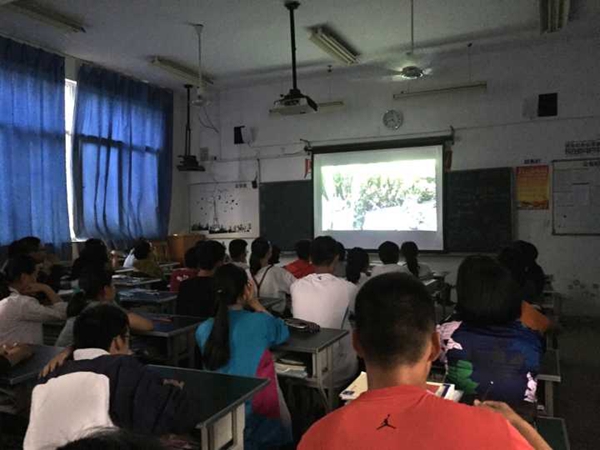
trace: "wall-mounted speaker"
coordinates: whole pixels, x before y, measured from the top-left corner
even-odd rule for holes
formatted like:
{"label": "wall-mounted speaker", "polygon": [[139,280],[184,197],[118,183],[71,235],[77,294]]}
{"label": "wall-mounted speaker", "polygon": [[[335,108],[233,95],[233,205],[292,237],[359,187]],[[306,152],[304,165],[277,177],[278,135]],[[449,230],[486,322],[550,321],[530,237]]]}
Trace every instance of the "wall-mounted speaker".
{"label": "wall-mounted speaker", "polygon": [[558,93],[548,93],[546,94],[540,94],[538,97],[538,104],[537,113],[538,117],[550,117],[557,116],[558,112]]}
{"label": "wall-mounted speaker", "polygon": [[236,145],[247,144],[251,144],[253,140],[252,135],[252,130],[244,126],[235,126],[234,129],[234,144]]}

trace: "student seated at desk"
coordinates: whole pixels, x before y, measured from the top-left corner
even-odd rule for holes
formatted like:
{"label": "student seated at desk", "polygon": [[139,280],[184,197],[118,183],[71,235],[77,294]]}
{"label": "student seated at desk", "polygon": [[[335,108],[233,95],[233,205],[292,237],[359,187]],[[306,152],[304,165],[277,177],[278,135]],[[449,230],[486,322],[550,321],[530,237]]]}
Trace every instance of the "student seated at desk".
{"label": "student seated at desk", "polygon": [[[73,332],[74,323],[78,315],[85,309],[102,304],[113,304],[115,298],[116,290],[112,283],[112,273],[105,270],[97,270],[91,269],[82,273],[79,279],[79,286],[80,292],[76,293],[70,300],[67,309],[67,314],[68,318],[55,344],[57,347],[65,347],[72,346],[74,341]],[[127,314],[130,328],[135,331],[151,331],[154,327],[152,321],[132,312],[123,311]]]}
{"label": "student seated at desk", "polygon": [[179,292],[179,287],[182,282],[195,277],[198,275],[198,268],[197,249],[196,247],[192,247],[185,252],[184,259],[184,263],[185,267],[176,269],[171,273],[170,282],[170,291],[175,293]]}
{"label": "student seated at desk", "polygon": [[300,279],[310,274],[314,273],[314,267],[310,261],[310,248],[311,242],[307,239],[296,242],[295,247],[295,251],[297,256],[296,260],[286,265],[284,268],[292,274],[296,279]]}
{"label": "student seated at desk", "polygon": [[8,249],[8,258],[10,259],[19,256],[30,256],[35,262],[38,268],[38,272],[36,282],[48,285],[56,292],[60,289],[61,278],[64,270],[62,266],[58,265],[58,258],[54,255],[48,254],[44,245],[40,238],[33,236],[27,236],[11,243]]}
{"label": "student seated at desk", "polygon": [[552,321],[534,307],[530,302],[532,299],[530,290],[527,285],[527,280],[526,265],[524,256],[520,250],[513,245],[502,249],[498,257],[499,262],[510,272],[515,282],[519,288],[518,294],[521,300],[521,322],[530,329],[537,331],[543,334],[553,327]]}
{"label": "student seated at desk", "polygon": [[365,361],[368,380],[368,391],[348,405],[330,414],[313,425],[303,437],[298,448],[302,450],[324,449],[331,450],[370,449],[444,449],[448,450],[513,449],[550,449],[537,432],[506,405],[498,402],[485,402],[477,408],[435,397],[425,387],[430,369],[440,350],[439,336],[435,329],[435,311],[433,302],[422,283],[407,274],[391,273],[370,279],[363,287],[356,298],[355,325],[352,339],[357,352]]}
{"label": "student seated at desk", "polygon": [[537,263],[538,251],[535,245],[529,242],[521,240],[513,242],[513,246],[520,250],[523,256],[525,268],[525,278],[526,294],[533,300],[538,299],[543,293],[546,276],[541,266]]}
{"label": "student seated at desk", "polygon": [[165,381],[139,363],[133,356],[129,356],[129,329],[127,315],[113,305],[103,304],[85,310],[77,318],[74,325],[75,352],[72,359],[40,380],[32,395],[30,422],[25,439],[24,450],[55,448],[94,432],[99,428],[119,427],[143,434],[185,433],[193,429],[198,422],[195,407],[186,400],[185,390]]}
{"label": "student seated at desk", "polygon": [[[255,294],[258,297],[278,298],[285,299],[290,293],[290,287],[297,280],[294,276],[284,268],[269,264],[269,261],[272,255],[272,247],[269,241],[264,238],[258,238],[253,241],[251,246],[250,267],[250,274],[253,280],[256,289]],[[285,310],[285,302],[274,308],[274,310],[281,313]]]}
{"label": "student seated at desk", "polygon": [[[355,285],[343,279],[333,275],[338,259],[339,248],[335,240],[328,236],[322,236],[314,239],[311,245],[311,259],[315,267],[315,273],[296,281],[291,287],[292,301],[292,311],[294,318],[305,320],[316,323],[323,328],[344,329],[350,329],[349,317],[353,309],[353,304],[357,289]],[[334,345],[334,374],[336,384],[342,384],[356,375],[358,364],[357,358],[348,335]]]}
{"label": "student seated at desk", "polygon": [[[0,283],[7,287],[9,295],[0,302],[0,342],[38,344],[43,344],[43,323],[58,320],[64,320],[66,316],[66,303],[47,285],[36,283],[37,270],[35,261],[29,256],[22,255],[8,260],[6,265],[4,275],[0,275]],[[50,303],[50,306],[43,306],[33,295],[43,293]]]}
{"label": "student seated at desk", "polygon": [[110,266],[108,250],[104,242],[99,239],[88,239],[85,243],[83,248],[78,258],[73,263],[71,270],[71,280],[78,280],[83,271],[97,270],[108,270]]}
{"label": "student seated at desk", "polygon": [[249,266],[247,262],[248,253],[247,250],[248,244],[245,240],[241,239],[233,239],[229,244],[228,251],[229,249],[229,255],[232,263],[245,270],[249,270]]}
{"label": "student seated at desk", "polygon": [[350,282],[354,284],[359,288],[370,279],[369,273],[370,263],[369,255],[363,248],[356,247],[348,251],[346,269],[346,279]]}
{"label": "student seated at desk", "polygon": [[287,341],[289,334],[289,330],[283,321],[270,315],[253,294],[253,289],[244,270],[232,264],[228,264],[219,268],[215,274],[215,289],[218,306],[216,317],[203,322],[197,329],[196,337],[203,356],[203,363],[207,369],[228,374],[253,377],[268,378],[271,382],[265,389],[256,395],[246,406],[245,449],[254,449],[270,448],[291,442],[291,426],[289,412],[279,389],[273,360],[269,348]]}
{"label": "student seated at desk", "polygon": [[133,253],[135,260],[132,267],[137,271],[151,278],[162,278],[164,274],[155,257],[152,244],[146,240],[141,240],[136,246]]}
{"label": "student seated at desk", "polygon": [[386,241],[381,244],[378,249],[378,254],[382,264],[374,267],[372,271],[372,277],[387,273],[393,272],[408,273],[408,270],[404,267],[398,264],[400,259],[400,249],[396,243],[390,241]]}
{"label": "student seated at desk", "polygon": [[414,276],[421,279],[425,279],[430,277],[434,274],[431,269],[427,264],[418,262],[418,258],[419,250],[417,244],[411,241],[408,241],[403,243],[400,249],[401,253],[406,262],[401,265],[404,267]]}
{"label": "student seated at desk", "polygon": [[225,248],[221,243],[211,240],[201,241],[196,247],[196,258],[198,266],[198,272],[197,276],[181,283],[176,304],[176,314],[181,315],[200,317],[210,317],[214,316],[216,309],[213,286],[213,277],[215,272],[223,263],[225,256]]}
{"label": "student seated at desk", "polygon": [[492,258],[480,255],[466,257],[459,268],[457,279],[457,300],[456,313],[445,323],[441,324],[439,329],[442,341],[441,361],[447,365],[447,375],[446,380],[467,394],[476,394],[494,400],[499,400],[514,404],[524,402],[536,402],[537,379],[543,350],[541,337],[520,322],[521,304],[516,284],[508,271]]}

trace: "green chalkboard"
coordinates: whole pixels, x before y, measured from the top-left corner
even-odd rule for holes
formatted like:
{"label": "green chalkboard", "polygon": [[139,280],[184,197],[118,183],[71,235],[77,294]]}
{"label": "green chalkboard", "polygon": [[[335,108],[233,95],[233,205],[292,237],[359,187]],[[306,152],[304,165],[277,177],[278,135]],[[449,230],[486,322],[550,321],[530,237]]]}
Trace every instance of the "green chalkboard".
{"label": "green chalkboard", "polygon": [[445,218],[444,222],[446,249],[451,252],[496,252],[513,241],[514,216],[513,205],[513,172],[512,167],[449,172],[445,176]]}
{"label": "green chalkboard", "polygon": [[260,226],[261,236],[265,237],[285,251],[290,251],[294,249],[294,244],[300,239],[313,239],[313,188],[312,181],[290,181],[285,182],[261,183],[260,188]]}

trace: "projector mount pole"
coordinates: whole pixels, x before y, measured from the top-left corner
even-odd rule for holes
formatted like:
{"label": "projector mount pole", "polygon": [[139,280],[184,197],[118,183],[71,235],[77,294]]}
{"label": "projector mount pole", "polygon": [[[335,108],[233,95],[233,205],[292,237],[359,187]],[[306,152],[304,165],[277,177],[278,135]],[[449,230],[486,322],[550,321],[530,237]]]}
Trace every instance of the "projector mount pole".
{"label": "projector mount pole", "polygon": [[289,1],[285,3],[285,7],[289,10],[290,22],[291,39],[292,61],[293,88],[292,90],[294,93],[298,93],[297,81],[296,52],[295,26],[294,12],[301,4],[297,1]]}
{"label": "projector mount pole", "polygon": [[185,86],[187,93],[187,116],[185,128],[185,139],[184,156],[186,157],[190,156],[191,152],[191,136],[190,113],[190,107],[191,101],[190,96],[190,92],[193,87],[194,86],[190,84],[186,84]]}

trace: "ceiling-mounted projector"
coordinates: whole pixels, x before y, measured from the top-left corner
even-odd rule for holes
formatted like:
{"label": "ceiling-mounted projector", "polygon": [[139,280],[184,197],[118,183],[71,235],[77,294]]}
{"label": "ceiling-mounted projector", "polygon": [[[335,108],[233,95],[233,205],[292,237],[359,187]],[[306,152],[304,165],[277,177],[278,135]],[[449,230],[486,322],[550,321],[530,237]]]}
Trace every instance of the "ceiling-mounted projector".
{"label": "ceiling-mounted projector", "polygon": [[316,112],[319,106],[309,97],[304,95],[299,91],[295,92],[292,91],[274,103],[275,105],[271,112],[276,114],[285,115],[298,115]]}
{"label": "ceiling-mounted projector", "polygon": [[311,113],[317,111],[318,105],[309,97],[305,95],[298,89],[297,82],[296,52],[295,31],[294,10],[298,8],[300,3],[296,1],[289,1],[285,3],[285,7],[289,10],[290,22],[291,45],[292,61],[292,67],[293,85],[288,94],[275,102],[275,107],[269,112],[284,115],[295,115]]}

